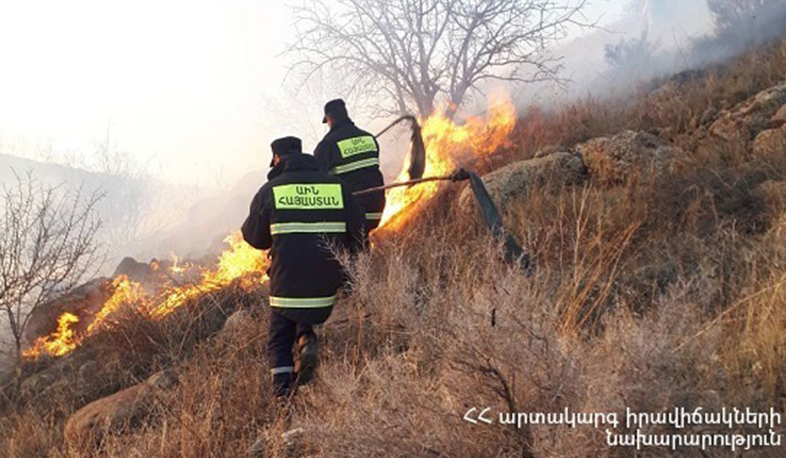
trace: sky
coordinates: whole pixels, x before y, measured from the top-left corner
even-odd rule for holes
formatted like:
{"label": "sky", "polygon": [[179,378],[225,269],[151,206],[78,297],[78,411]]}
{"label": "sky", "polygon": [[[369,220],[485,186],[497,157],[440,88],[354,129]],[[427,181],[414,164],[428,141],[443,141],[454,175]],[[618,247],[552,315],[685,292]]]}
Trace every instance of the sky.
{"label": "sky", "polygon": [[[292,37],[292,19],[288,8],[281,1],[226,0],[138,0],[133,2],[113,0],[0,0],[0,153],[40,159],[84,160],[108,134],[113,148],[130,156],[135,164],[171,182],[226,187],[249,170],[264,168],[272,138],[293,133],[281,114],[294,107],[319,103],[314,100],[287,101],[282,88],[287,64],[281,54]],[[618,19],[627,0],[595,0],[585,14],[604,23]],[[318,118],[306,121],[306,148],[314,146],[308,141],[323,132]],[[308,107],[311,118],[321,107]]]}

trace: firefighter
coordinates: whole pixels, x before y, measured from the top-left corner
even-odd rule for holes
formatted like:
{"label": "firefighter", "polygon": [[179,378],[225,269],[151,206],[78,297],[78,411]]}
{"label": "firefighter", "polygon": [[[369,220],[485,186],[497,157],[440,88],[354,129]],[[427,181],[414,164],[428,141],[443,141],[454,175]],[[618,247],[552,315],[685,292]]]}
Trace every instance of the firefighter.
{"label": "firefighter", "polygon": [[270,290],[269,304],[271,309],[268,348],[274,393],[278,398],[286,398],[293,392],[296,384],[306,383],[313,377],[318,355],[317,337],[313,326],[324,322],[329,316],[335,303],[337,290],[341,287],[343,275],[341,267],[330,249],[337,247],[357,251],[362,245],[364,217],[348,187],[337,178],[320,171],[318,163],[313,156],[302,153],[301,141],[295,137],[284,137],[271,142],[273,157],[267,183],[257,192],[250,206],[250,213],[242,227],[243,238],[252,246],[259,249],[268,249],[271,262],[268,270]]}
{"label": "firefighter", "polygon": [[[342,99],[328,101],[324,108],[323,122],[329,125],[329,131],[315,149],[314,154],[320,164],[322,170],[338,177],[354,192],[385,185],[379,166],[379,144],[373,135],[355,126],[354,122],[349,118],[345,103]],[[385,192],[374,192],[356,197],[365,214],[366,220],[365,231],[366,235],[378,226],[385,206]]]}

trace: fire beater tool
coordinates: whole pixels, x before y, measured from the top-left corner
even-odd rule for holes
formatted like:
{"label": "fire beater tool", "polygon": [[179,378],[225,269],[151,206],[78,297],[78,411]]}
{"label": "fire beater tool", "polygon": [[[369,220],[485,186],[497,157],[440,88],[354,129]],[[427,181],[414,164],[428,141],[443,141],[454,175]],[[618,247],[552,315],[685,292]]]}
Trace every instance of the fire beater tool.
{"label": "fire beater tool", "polygon": [[460,168],[448,175],[414,179],[402,182],[362,190],[354,193],[354,195],[361,195],[376,192],[382,192],[388,189],[405,186],[411,186],[427,182],[442,181],[456,182],[469,180],[476,201],[486,224],[494,238],[502,242],[506,262],[518,264],[523,272],[531,274],[533,270],[533,262],[530,256],[521,246],[514,236],[504,227],[502,218],[481,178],[474,172],[470,172],[462,168]]}
{"label": "fire beater tool", "polygon": [[410,180],[416,180],[422,178],[425,170],[425,148],[420,126],[415,116],[411,115],[406,115],[397,119],[376,135],[379,137],[401,122],[409,121],[411,129],[410,158],[408,173]]}

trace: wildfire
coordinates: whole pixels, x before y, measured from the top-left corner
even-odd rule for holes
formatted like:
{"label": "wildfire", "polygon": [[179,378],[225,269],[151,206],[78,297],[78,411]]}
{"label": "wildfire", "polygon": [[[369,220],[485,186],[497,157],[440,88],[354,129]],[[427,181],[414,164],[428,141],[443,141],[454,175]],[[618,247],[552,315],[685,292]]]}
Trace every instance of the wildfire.
{"label": "wildfire", "polygon": [[[220,257],[215,270],[203,270],[200,283],[184,286],[168,286],[161,295],[148,295],[140,283],[131,281],[125,276],[118,276],[113,282],[113,294],[95,315],[85,331],[79,332],[76,327],[80,320],[78,316],[67,312],[59,317],[57,330],[51,334],[38,339],[23,355],[28,358],[36,358],[43,354],[61,356],[70,353],[87,337],[110,325],[112,317],[123,305],[132,305],[152,319],[159,320],[169,315],[190,299],[225,287],[240,277],[242,286],[250,287],[258,281],[250,274],[264,272],[267,265],[266,253],[255,249],[244,242],[240,233],[236,232],[224,239],[230,246]],[[174,274],[182,273],[184,268],[175,264],[169,273]],[[268,280],[265,275],[261,281]]]}
{"label": "wildfire", "polygon": [[[44,354],[60,356],[70,353],[87,337],[111,325],[113,316],[124,306],[132,306],[152,319],[159,320],[169,315],[191,299],[222,288],[239,279],[242,287],[250,287],[259,282],[259,277],[250,274],[264,272],[268,262],[266,254],[247,245],[238,231],[224,239],[230,246],[220,257],[214,270],[201,270],[201,280],[197,283],[183,286],[170,284],[157,294],[148,294],[141,284],[121,275],[112,282],[113,294],[92,317],[86,328],[80,325],[80,317],[71,313],[64,313],[58,319],[57,329],[49,335],[39,338],[23,355],[28,358],[36,358]],[[506,144],[515,124],[516,112],[509,98],[498,98],[492,102],[485,116],[469,118],[460,126],[447,117],[444,110],[422,121],[422,132],[426,153],[424,177],[445,176],[462,166],[471,168],[480,159]],[[435,181],[404,188],[394,188],[387,195],[387,203],[381,224],[388,228],[398,228],[417,212],[420,205],[435,195],[441,186]],[[188,263],[180,265],[176,257],[170,269],[162,269],[159,263],[151,263],[152,271],[159,272],[162,277],[183,275],[200,267]],[[397,182],[407,180],[409,163],[405,163]]]}
{"label": "wildfire", "polygon": [[[471,168],[481,158],[493,152],[508,142],[508,138],[514,127],[516,118],[516,111],[510,99],[506,97],[498,97],[492,101],[486,114],[481,117],[469,117],[463,125],[458,125],[445,114],[445,109],[421,121],[423,138],[426,151],[426,164],[424,178],[447,175],[462,166]],[[393,188],[388,192],[386,205],[380,225],[391,228],[398,228],[417,212],[417,208],[436,194],[440,186],[439,182],[429,182],[408,187]],[[407,171],[409,164],[407,160],[397,181],[405,181],[409,179]]]}

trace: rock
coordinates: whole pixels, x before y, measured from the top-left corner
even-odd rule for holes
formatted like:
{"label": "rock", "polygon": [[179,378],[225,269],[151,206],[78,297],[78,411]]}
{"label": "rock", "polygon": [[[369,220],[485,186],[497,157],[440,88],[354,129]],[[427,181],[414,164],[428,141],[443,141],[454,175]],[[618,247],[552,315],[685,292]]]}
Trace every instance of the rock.
{"label": "rock", "polygon": [[786,82],[759,93],[753,97],[729,110],[723,112],[710,128],[710,133],[730,142],[739,142],[746,146],[763,131],[773,127],[773,118],[786,103]]}
{"label": "rock", "polygon": [[[57,326],[57,320],[65,311],[80,316],[80,325],[85,322],[82,318],[88,315],[93,316],[113,294],[112,280],[108,278],[102,277],[90,281],[76,288],[70,292],[38,307],[32,311],[23,338],[26,343],[30,344],[43,335],[47,335],[56,330]],[[77,329],[80,329],[78,324]]]}
{"label": "rock", "polygon": [[626,181],[633,173],[638,172],[645,178],[649,177],[653,174],[657,177],[670,170],[675,159],[684,155],[681,149],[670,146],[667,142],[656,136],[645,132],[626,131],[613,137],[604,137],[592,139],[578,147],[592,179],[604,184],[620,183]]}
{"label": "rock", "polygon": [[[485,185],[499,210],[503,211],[511,201],[527,193],[532,186],[542,185],[550,183],[565,185],[579,184],[586,179],[586,169],[580,157],[563,151],[547,156],[513,163],[492,172],[482,177]],[[471,187],[466,187],[459,197],[459,208],[463,211],[473,211],[476,207]]]}
{"label": "rock", "polygon": [[773,129],[764,131],[758,135],[754,141],[753,150],[755,158],[766,160],[770,159],[786,159],[786,124],[778,129]]}
{"label": "rock", "polygon": [[779,128],[786,125],[786,104],[779,109],[779,111],[772,117],[771,121],[773,125],[773,128]]}
{"label": "rock", "polygon": [[123,275],[127,277],[129,280],[142,283],[146,283],[154,277],[155,271],[151,265],[146,263],[136,261],[133,257],[125,257],[120,263],[113,274],[113,278]]}
{"label": "rock", "polygon": [[251,325],[254,321],[253,316],[247,309],[239,309],[227,318],[220,332],[220,335],[225,336],[232,335],[245,328]]}
{"label": "rock", "polygon": [[171,387],[175,383],[176,377],[167,370],[154,375],[144,382],[93,402],[80,409],[69,418],[66,424],[64,433],[66,441],[73,446],[78,446],[86,441],[99,439],[104,433],[114,433],[121,432],[138,424],[150,415],[155,402],[156,392]]}
{"label": "rock", "polygon": [[562,153],[577,154],[569,148],[564,147],[560,145],[548,145],[538,150],[535,154],[534,158],[540,158],[549,156],[553,154]]}

